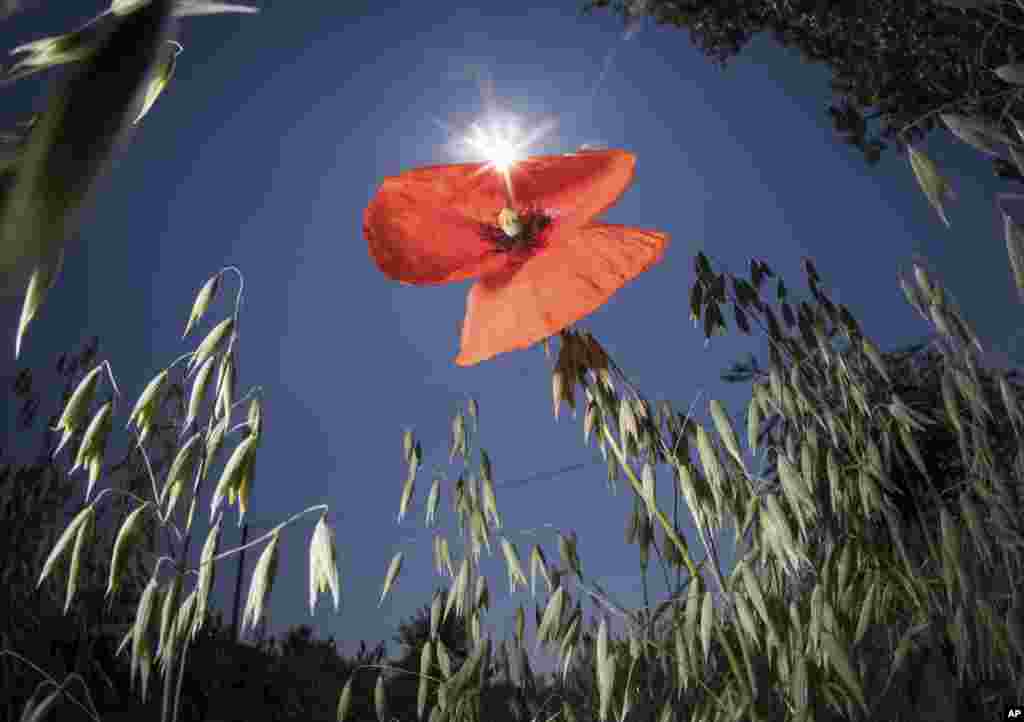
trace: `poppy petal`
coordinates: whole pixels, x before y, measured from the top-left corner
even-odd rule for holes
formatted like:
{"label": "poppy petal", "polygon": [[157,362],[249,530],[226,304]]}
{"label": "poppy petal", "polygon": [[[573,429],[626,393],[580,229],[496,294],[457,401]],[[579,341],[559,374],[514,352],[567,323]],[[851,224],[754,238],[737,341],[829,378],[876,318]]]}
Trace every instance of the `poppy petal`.
{"label": "poppy petal", "polygon": [[[391,279],[416,285],[437,284],[471,278],[504,263],[504,259],[480,233],[479,226],[485,216],[485,208],[501,205],[500,187],[487,181],[482,164],[461,164],[422,168],[386,178],[364,213],[364,232],[371,256],[380,270]],[[489,185],[495,185],[496,195],[492,201]],[[475,202],[481,205],[478,210],[470,206]],[[454,202],[456,198],[463,199],[461,205]],[[490,223],[497,217],[494,211]]]}
{"label": "poppy petal", "polygon": [[[364,213],[364,231],[372,258],[385,276],[401,282],[420,285],[437,284],[485,276],[506,270],[514,261],[499,251],[480,234],[480,224],[495,225],[499,211],[507,205],[503,177],[485,165],[478,163],[424,167],[386,178]],[[531,157],[515,165],[511,172],[517,206],[540,208],[556,220],[551,241],[575,235],[576,231],[612,205],[626,189],[634,176],[635,156],[622,150],[580,152],[568,155]]]}
{"label": "poppy petal", "polygon": [[473,285],[467,299],[467,310],[462,329],[461,349],[455,363],[462,366],[473,365],[504,352],[525,348],[556,333],[602,306],[613,294],[631,280],[661,260],[669,241],[668,234],[625,226],[595,223],[581,229],[571,238],[530,258],[518,268],[483,278]]}
{"label": "poppy petal", "polygon": [[558,243],[558,238],[575,236],[577,232],[611,207],[632,183],[637,158],[631,153],[620,150],[602,150],[598,151],[584,151],[566,155],[530,158],[512,168],[512,179],[517,202],[522,205],[539,208],[557,220],[554,229],[555,236],[549,239],[551,243]]}

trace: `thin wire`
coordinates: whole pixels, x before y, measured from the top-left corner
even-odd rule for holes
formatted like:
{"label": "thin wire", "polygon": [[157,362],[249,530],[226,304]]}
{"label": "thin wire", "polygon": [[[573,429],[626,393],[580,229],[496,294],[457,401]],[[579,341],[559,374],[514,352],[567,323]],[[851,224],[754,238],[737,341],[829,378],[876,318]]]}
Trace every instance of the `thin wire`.
{"label": "thin wire", "polygon": [[499,488],[520,488],[535,481],[540,481],[552,478],[562,474],[580,470],[590,465],[596,466],[604,462],[592,461],[578,463],[566,466],[556,470],[544,472],[540,472],[524,478],[494,485]]}
{"label": "thin wire", "polygon": [[[541,472],[519,479],[495,484],[495,487],[504,489],[521,488],[533,482],[547,480],[563,474],[581,470],[589,466],[605,465],[603,461],[592,461],[573,464],[551,471]],[[250,527],[269,528],[279,525],[281,521],[268,521],[250,518],[247,514],[246,521]]]}

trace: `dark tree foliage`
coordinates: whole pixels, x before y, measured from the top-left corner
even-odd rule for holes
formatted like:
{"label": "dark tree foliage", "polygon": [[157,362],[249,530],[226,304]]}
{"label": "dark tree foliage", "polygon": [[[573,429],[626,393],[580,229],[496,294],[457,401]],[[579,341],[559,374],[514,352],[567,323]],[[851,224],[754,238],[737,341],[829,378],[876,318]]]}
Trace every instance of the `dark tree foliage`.
{"label": "dark tree foliage", "polygon": [[[417,611],[416,615],[400,625],[394,640],[402,646],[401,656],[395,665],[404,669],[418,670],[420,655],[423,646],[430,637],[430,605],[425,605]],[[445,645],[451,658],[453,667],[458,667],[471,654],[473,645],[465,619],[452,612],[439,623],[438,635]]]}
{"label": "dark tree foliage", "polygon": [[[584,9],[608,8],[628,21],[642,15],[652,17],[657,24],[689,29],[692,44],[722,68],[745,48],[754,36],[769,31],[781,46],[797,50],[806,61],[827,64],[832,74],[831,86],[834,101],[827,111],[840,140],[859,149],[868,163],[873,165],[892,142],[901,148],[918,142],[936,127],[942,127],[939,113],[953,113],[978,117],[999,127],[1012,136],[1016,134],[1008,119],[1022,103],[1014,89],[993,73],[994,68],[1016,62],[1014,45],[1020,42],[1024,24],[1024,10],[1010,3],[993,4],[990,8],[963,10],[928,0],[844,0],[705,0],[626,2],[619,0],[591,0]],[[995,161],[998,176],[1022,181],[1013,168]]]}
{"label": "dark tree foliage", "polygon": [[[350,675],[354,675],[354,686],[370,700],[376,676],[374,667],[382,662],[384,655],[383,642],[370,651],[364,640],[354,658],[347,658],[340,653],[333,635],[326,639],[316,638],[312,626],[303,624],[290,628],[281,639],[266,639],[258,648],[267,663],[256,675],[259,683],[251,685],[251,694],[261,699],[258,708],[266,720],[301,721],[334,719],[340,691]],[[372,719],[372,705],[359,701],[359,715],[351,719]],[[225,691],[223,686],[210,694],[220,702],[224,701]],[[258,713],[254,710],[251,720]]]}
{"label": "dark tree foliage", "polygon": [[[138,699],[139,683],[132,691],[127,660],[114,654],[126,629],[134,620],[136,605],[148,575],[141,562],[125,576],[121,592],[113,600],[105,595],[113,539],[130,508],[127,495],[113,497],[99,507],[96,520],[98,534],[89,552],[83,557],[78,592],[68,612],[62,610],[68,572],[66,560],[58,564],[51,578],[37,588],[40,568],[66,524],[82,508],[83,475],[70,476],[67,471],[81,432],[59,456],[53,456],[61,435],[53,429],[65,404],[84,375],[101,359],[99,338],[93,338],[76,352],[59,354],[53,370],[23,368],[2,382],[9,388],[8,411],[14,411],[19,440],[35,437],[19,450],[0,448],[0,526],[6,533],[0,547],[0,649],[15,650],[61,682],[72,672],[81,676],[100,710],[129,708]],[[39,674],[11,656],[0,659],[0,688],[11,693],[0,696],[0,719],[17,718],[40,682]],[[108,459],[104,483],[117,473],[120,487],[141,495],[150,486],[142,458],[131,446],[122,460]],[[166,435],[174,442],[174,419],[157,427],[151,461],[158,476],[169,462]],[[88,719],[78,707],[66,702],[50,714],[63,720]],[[190,704],[193,697],[190,678],[185,680],[182,704]],[[169,394],[165,413],[181,415],[172,405],[181,394]],[[186,709],[183,720],[196,718]]]}
{"label": "dark tree foliage", "polygon": [[[492,638],[491,662],[485,674],[485,683],[478,700],[480,719],[490,722],[525,722],[529,719],[537,719],[543,697],[532,684],[532,674],[528,683],[521,669],[513,675],[507,656],[510,647]],[[402,645],[400,655],[392,664],[394,671],[389,683],[389,709],[393,718],[402,722],[414,722],[417,718],[417,690],[419,682],[420,656],[423,647],[430,638],[430,605],[423,605],[415,615],[400,625],[394,640]],[[456,669],[466,662],[475,647],[466,620],[452,610],[439,625],[438,636],[447,649],[452,668]],[[427,713],[437,705],[436,683],[431,683],[427,699]],[[435,651],[430,673],[435,679],[442,676]],[[515,683],[523,679],[522,686]]]}

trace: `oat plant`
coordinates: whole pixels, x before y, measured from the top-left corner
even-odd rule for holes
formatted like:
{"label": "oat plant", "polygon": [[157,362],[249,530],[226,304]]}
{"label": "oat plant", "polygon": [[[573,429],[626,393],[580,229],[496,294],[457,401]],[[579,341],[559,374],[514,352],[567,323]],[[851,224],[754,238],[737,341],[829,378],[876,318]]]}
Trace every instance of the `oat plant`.
{"label": "oat plant", "polygon": [[[492,589],[479,565],[485,553],[503,560],[511,593],[547,593],[534,610],[536,644],[556,655],[559,670],[545,700],[535,700],[529,719],[857,720],[960,719],[979,711],[994,714],[1021,692],[1020,554],[1019,496],[1024,450],[1020,445],[1022,389],[1016,377],[985,368],[977,338],[937,280],[919,265],[901,281],[909,300],[934,330],[928,341],[906,353],[882,353],[847,307],[832,302],[812,261],[804,264],[809,296],[797,302],[781,279],[774,279],[774,299],[764,297],[774,271],[755,258],[747,278],[714,271],[708,258],[698,254],[690,312],[709,338],[725,331],[727,306],[739,331],[764,334],[770,361],[752,380],[751,402],[738,425],[720,402],[708,402],[706,420],[645,398],[589,333],[564,331],[551,379],[556,415],[563,402],[580,412],[586,444],[596,444],[609,463],[609,482],[622,481],[629,497],[627,542],[639,547],[643,575],[653,555],[664,566],[667,594],[636,611],[621,609],[586,575],[574,534],[557,533],[558,567],[539,544],[522,553],[496,506],[493,464],[485,451],[471,467],[467,439],[477,406],[458,412],[452,422],[451,458],[462,457],[463,471],[446,488],[458,525],[458,539],[439,532],[433,540],[433,567],[450,584],[431,606],[439,622],[452,613],[464,618],[477,647],[456,670],[440,644],[424,645],[419,681],[420,717],[435,719],[478,720],[484,670],[497,651],[520,671],[507,675],[527,697],[535,676],[523,673],[526,610],[520,605],[515,638],[494,644],[480,633]],[[704,547],[699,558],[684,539],[682,510],[661,505],[655,477],[666,468]],[[408,433],[403,450],[409,473],[400,498],[400,516],[407,514],[422,456],[419,443]],[[726,574],[714,541],[730,531],[736,536],[737,564]],[[439,473],[425,495],[425,522],[432,529],[441,495]],[[404,554],[397,552],[383,579],[382,599],[399,585]],[[377,686],[382,721],[387,718],[386,683]],[[620,620],[626,636],[617,640],[609,630],[609,618]],[[583,602],[594,603],[594,614],[584,618]],[[352,697],[346,686],[339,715]]]}
{"label": "oat plant", "polygon": [[[689,311],[708,339],[727,330],[726,308],[740,333],[761,334],[768,343],[768,365],[752,377],[750,402],[739,425],[716,399],[708,403],[706,420],[644,397],[590,333],[563,331],[551,381],[556,418],[563,402],[581,413],[585,443],[595,444],[608,463],[610,489],[621,479],[630,498],[627,542],[638,544],[643,576],[653,553],[663,566],[667,595],[637,611],[623,610],[585,575],[575,535],[559,532],[555,540],[562,565],[552,566],[540,544],[523,556],[497,508],[492,460],[483,449],[471,465],[470,422],[476,423],[475,402],[452,420],[451,460],[459,457],[463,468],[448,490],[460,537],[435,534],[432,566],[450,585],[431,605],[440,621],[453,613],[465,618],[477,648],[457,670],[446,664],[442,646],[423,645],[419,714],[435,719],[479,720],[484,671],[495,647],[480,632],[492,589],[479,565],[485,551],[503,560],[511,593],[534,594],[540,577],[548,595],[534,610],[536,645],[555,653],[560,669],[548,699],[561,698],[561,709],[535,708],[530,718],[636,718],[715,720],[961,719],[980,710],[994,714],[1024,691],[1020,657],[1024,651],[1018,586],[1021,560],[1020,489],[1024,467],[1022,391],[1018,377],[986,368],[978,338],[940,283],[920,264],[898,279],[910,304],[932,328],[928,341],[905,353],[883,353],[846,306],[832,302],[812,261],[804,261],[808,295],[798,301],[764,261],[752,259],[747,278],[715,271],[705,254],[697,254]],[[399,519],[407,515],[423,455],[410,431],[403,445],[408,474],[399,502]],[[739,557],[728,575],[722,567],[715,540],[732,531]],[[405,553],[396,552],[383,578],[381,601],[399,584]],[[435,525],[443,475],[436,474],[425,497],[425,523]],[[526,613],[520,605],[516,636],[501,647],[522,665]],[[683,534],[682,500],[703,548],[698,564]],[[657,472],[667,469],[673,479],[671,512],[658,501]],[[621,619],[626,637],[617,641],[609,631],[608,617]],[[382,722],[387,718],[385,683],[376,692]],[[589,621],[583,616],[583,601],[596,605]],[[339,717],[352,698],[342,692]],[[580,696],[588,679],[596,695]]]}
{"label": "oat plant", "polygon": [[[143,700],[147,697],[154,666],[163,683],[163,720],[175,721],[189,647],[205,623],[216,563],[249,547],[264,547],[253,571],[242,626],[255,626],[263,615],[277,573],[279,536],[297,519],[312,512],[321,512],[311,539],[309,592],[311,613],[320,592],[329,592],[337,610],[340,598],[336,548],[325,505],[309,507],[243,547],[220,552],[220,535],[229,506],[236,506],[240,523],[250,503],[255,477],[256,459],[264,434],[264,415],[259,388],[238,396],[239,318],[242,299],[241,273],[229,267],[208,279],[197,295],[185,329],[186,337],[204,321],[226,275],[237,275],[239,288],[231,314],[212,326],[193,350],[177,358],[149,381],[126,417],[138,452],[149,471],[144,490],[109,487],[93,493],[103,474],[104,453],[121,397],[110,363],[101,361],[86,371],[69,398],[54,428],[62,434],[54,456],[74,452],[72,471],[85,471],[84,504],[53,544],[37,578],[40,586],[60,568],[65,579],[64,612],[73,606],[83,573],[83,560],[96,540],[96,517],[120,496],[132,507],[118,529],[108,568],[105,596],[110,604],[119,599],[131,571],[141,566],[147,574],[132,622],[118,648],[130,655],[132,685],[138,676]],[[186,410],[177,432],[177,448],[162,480],[156,476],[149,456],[168,390],[178,383],[189,388]],[[209,513],[210,527],[196,562],[189,555],[197,513]],[[39,710],[63,696],[68,685],[52,683],[57,689],[43,698],[30,700],[22,719],[40,719]],[[167,546],[148,555],[146,541],[156,530]],[[100,398],[101,390],[109,386],[109,399]],[[92,718],[99,719],[94,707],[89,708]]]}
{"label": "oat plant", "polygon": [[[501,677],[515,688],[514,713],[531,720],[855,720],[963,719],[991,716],[1024,693],[1024,600],[1020,594],[1024,465],[1022,391],[1018,378],[985,367],[981,344],[941,283],[919,264],[899,280],[909,302],[931,329],[928,341],[906,354],[883,353],[848,308],[832,301],[812,261],[803,264],[808,294],[798,300],[762,259],[752,259],[747,276],[714,270],[710,258],[698,253],[688,311],[708,339],[728,330],[727,313],[740,333],[760,335],[768,345],[767,366],[751,375],[751,398],[739,424],[717,399],[685,410],[649,401],[593,336],[576,328],[561,333],[551,383],[556,420],[563,402],[577,412],[586,446],[596,447],[608,465],[607,490],[623,503],[628,543],[637,547],[642,578],[661,571],[665,594],[632,611],[613,601],[584,562],[580,540],[566,527],[533,544],[500,513],[494,460],[474,444],[480,408],[471,400],[451,420],[450,475],[438,469],[426,490],[415,485],[425,459],[412,431],[402,438],[406,479],[398,499],[398,521],[411,517],[419,491],[425,527],[432,536],[429,564],[448,586],[430,602],[430,639],[420,648],[416,715],[431,722],[485,720],[486,689]],[[124,642],[145,696],[154,661],[164,682],[164,720],[172,720],[189,641],[203,623],[215,562],[232,553],[217,550],[226,501],[246,513],[264,421],[258,393],[235,395],[239,292],[234,313],[213,326],[196,349],[156,375],[128,416],[144,454],[157,400],[174,373],[191,387],[180,447],[163,482],[150,475],[150,499],[136,493],[115,544],[107,589],[116,598],[127,563],[138,557],[138,534],[153,525],[169,529],[176,543],[165,555],[143,560],[150,574]],[[114,491],[91,492],[120,396],[109,364],[91,369],[71,397],[58,423],[77,467],[90,474],[85,505],[49,552],[40,582],[67,559],[66,604],[74,604],[79,559],[92,539],[97,509]],[[61,193],[42,193],[54,179],[59,153],[39,139],[70,122],[56,104],[33,131],[17,166],[9,202],[26,221],[2,226],[19,243],[15,256],[56,257],[70,216],[95,174],[96,159]],[[956,137],[986,152],[1003,148],[1018,165],[1023,145],[1009,129],[946,113],[941,119]],[[243,623],[254,624],[262,617],[278,563],[278,535],[292,519],[249,545],[265,545],[253,575]],[[337,552],[323,515],[310,550],[310,602],[327,589],[338,604]],[[508,583],[510,594],[531,595],[517,610],[515,635],[499,644],[483,632],[492,594]],[[907,146],[912,173],[944,223],[952,186],[921,149]],[[393,720],[395,669],[380,664],[371,702],[380,722]],[[202,492],[209,492],[212,525],[196,567],[188,563],[193,520]],[[451,614],[463,620],[474,646],[457,661],[435,631]],[[115,3],[158,38],[172,4]],[[1013,277],[1024,290],[1022,233],[1004,198],[1007,245]],[[55,273],[40,260],[30,284],[19,340]],[[382,575],[379,604],[400,589],[402,569],[415,558],[399,549]],[[203,320],[224,276],[222,271],[200,290],[186,331]],[[558,671],[546,684],[529,668],[528,646],[553,654]],[[62,44],[34,46],[31,52],[73,57],[80,35]],[[725,570],[718,544],[730,531],[735,537],[737,564]],[[337,716],[344,720],[354,707],[352,678],[341,686]],[[443,532],[437,522],[443,494],[452,510],[457,533]],[[480,563],[493,555],[505,569],[491,582]],[[1010,67],[999,74],[1014,95],[1021,73]],[[67,208],[34,207],[39,198],[61,198]],[[691,548],[683,529],[690,523],[702,549]],[[95,398],[102,383],[114,392],[106,405]],[[244,420],[232,426],[237,408],[248,405]]]}

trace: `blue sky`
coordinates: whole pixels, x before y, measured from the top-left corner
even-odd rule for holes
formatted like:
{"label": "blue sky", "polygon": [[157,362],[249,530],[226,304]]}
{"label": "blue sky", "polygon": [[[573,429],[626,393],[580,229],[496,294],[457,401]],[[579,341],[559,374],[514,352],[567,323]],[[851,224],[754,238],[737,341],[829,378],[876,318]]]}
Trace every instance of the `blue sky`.
{"label": "blue sky", "polygon": [[[222,265],[238,265],[247,279],[240,338],[241,387],[263,386],[266,427],[250,517],[267,526],[311,504],[329,503],[341,558],[344,610],[308,616],[306,551],[316,516],[287,529],[270,607],[273,633],[310,622],[320,637],[335,636],[346,650],[387,638],[445,582],[434,576],[422,512],[432,468],[445,468],[450,414],[470,394],[482,410],[480,441],[494,461],[499,508],[523,556],[536,539],[557,559],[553,526],[578,532],[584,571],[629,605],[641,603],[636,549],[622,544],[630,496],[608,494],[598,451],[583,447],[580,421],[551,416],[549,365],[539,347],[464,369],[454,366],[468,283],[420,289],[391,283],[373,266],[362,233],[362,212],[383,177],[415,166],[454,161],[442,123],[462,127],[482,111],[478,73],[489,75],[504,107],[532,123],[554,116],[560,125],[536,151],[565,152],[587,143],[627,149],[638,156],[636,181],[605,220],[667,231],[673,238],[665,259],[584,322],[651,399],[667,398],[683,410],[697,397],[702,418],[712,396],[736,413],[744,409],[749,389],[718,380],[730,362],[764,345],[732,332],[705,348],[702,334],[688,321],[687,300],[697,250],[737,273],[756,254],[784,276],[792,292],[804,293],[799,259],[811,255],[835,301],[845,303],[883,349],[917,340],[928,330],[902,299],[895,273],[923,256],[957,299],[984,342],[1006,354],[1019,355],[1014,293],[993,194],[1010,189],[978,153],[937,132],[924,147],[949,175],[960,199],[948,209],[953,228],[945,230],[917,187],[906,158],[891,152],[869,169],[857,152],[836,143],[826,114],[828,73],[761,38],[723,73],[691,48],[687,32],[646,26],[627,40],[620,21],[604,12],[581,18],[581,3],[533,4],[481,1],[468,8],[456,3],[263,3],[260,15],[189,18],[183,24],[177,74],[116,164],[84,218],[80,243],[70,249],[61,280],[28,335],[25,364],[42,367],[95,333],[131,403],[154,373],[190,347],[179,338],[197,288]],[[6,24],[5,46],[69,28],[102,7],[82,2],[80,15],[32,11]],[[412,426],[427,452],[412,513],[400,527],[394,522],[405,471],[400,436]],[[509,600],[504,567],[497,556],[484,562],[495,604],[489,620],[502,637],[522,592]],[[15,118],[43,100],[51,77],[10,90],[4,118]],[[407,558],[394,595],[378,611],[376,604],[388,559],[401,549]],[[235,563],[219,568],[217,599],[229,619]],[[578,464],[579,470],[503,489],[502,484]],[[0,316],[10,341],[18,307],[6,300]],[[454,519],[443,495],[443,527],[454,534]],[[668,503],[671,478],[663,469],[658,482]],[[652,574],[655,599],[665,592]],[[213,315],[230,310],[226,296]]]}

